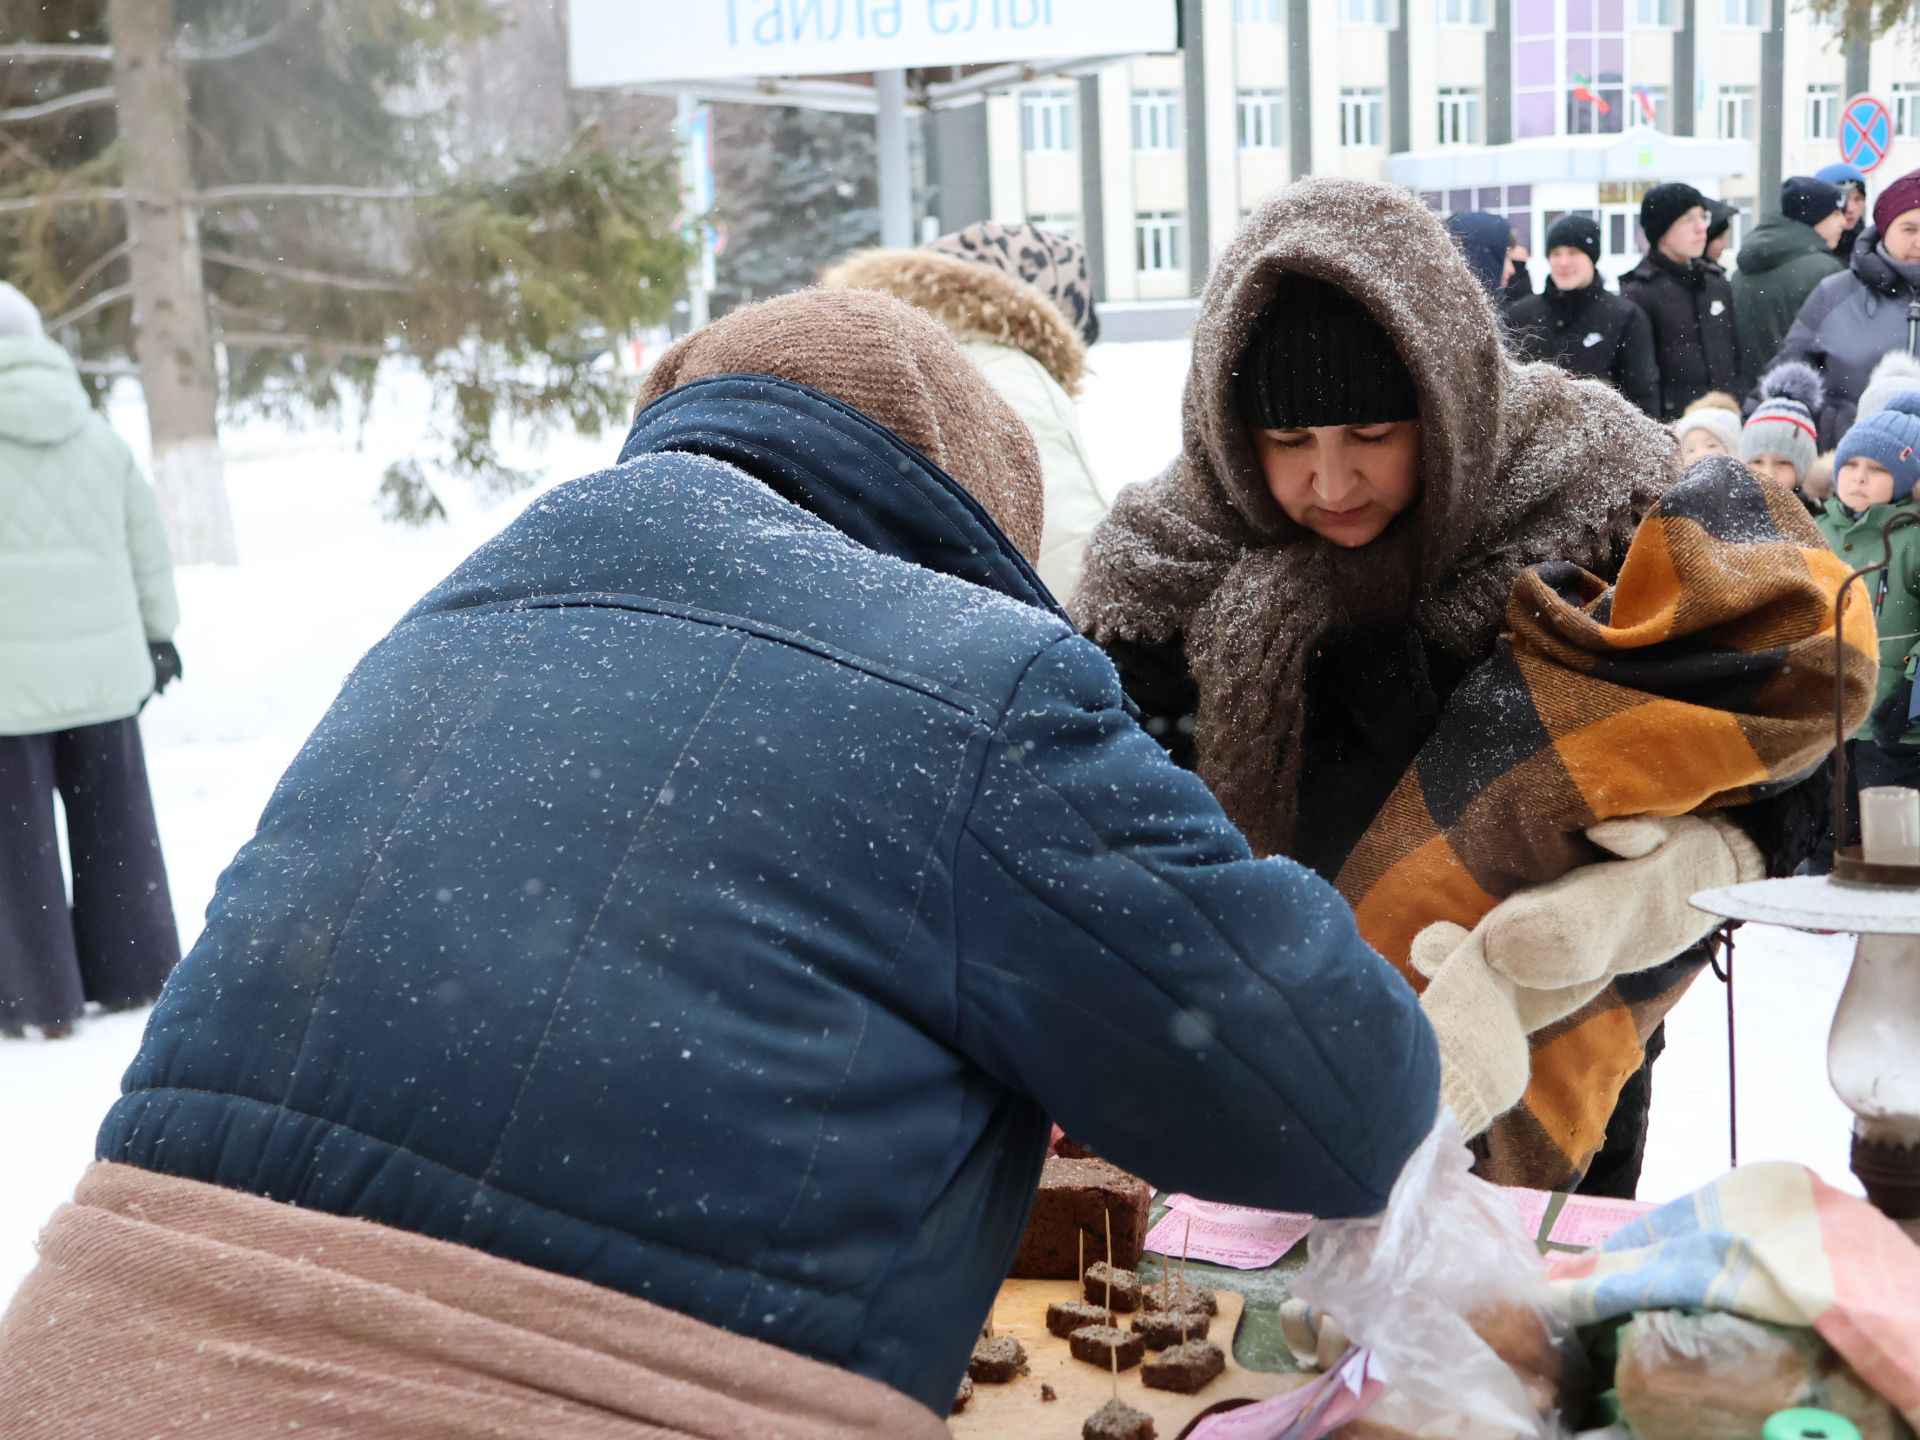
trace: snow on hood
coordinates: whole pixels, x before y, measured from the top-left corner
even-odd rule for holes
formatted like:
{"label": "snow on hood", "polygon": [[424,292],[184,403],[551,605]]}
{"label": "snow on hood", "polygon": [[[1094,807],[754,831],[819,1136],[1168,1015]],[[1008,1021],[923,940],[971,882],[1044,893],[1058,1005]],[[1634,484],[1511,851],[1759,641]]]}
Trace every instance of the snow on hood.
{"label": "snow on hood", "polygon": [[33,445],[53,445],[73,435],[93,411],[72,360],[58,342],[43,336],[0,338],[0,438]]}

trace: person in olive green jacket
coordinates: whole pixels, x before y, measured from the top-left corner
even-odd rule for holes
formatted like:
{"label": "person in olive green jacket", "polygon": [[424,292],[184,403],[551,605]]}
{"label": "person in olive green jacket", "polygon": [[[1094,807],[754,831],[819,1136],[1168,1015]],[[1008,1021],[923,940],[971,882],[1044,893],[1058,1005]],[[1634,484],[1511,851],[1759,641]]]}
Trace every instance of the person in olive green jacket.
{"label": "person in olive green jacket", "polygon": [[[50,1039],[68,1033],[89,1000],[124,1009],[152,1000],[181,954],[135,715],[151,696],[181,671],[172,638],[178,615],[170,557],[153,491],[138,470],[127,447],[91,405],[68,353],[43,333],[37,312],[19,291],[0,281],[0,1035],[19,1036],[31,1025]],[[53,817],[55,791],[62,799],[72,874],[70,904]]]}
{"label": "person in olive green jacket", "polygon": [[[1920,723],[1913,714],[1913,681],[1920,654],[1920,505],[1915,505],[1914,488],[1920,477],[1920,389],[1895,394],[1884,411],[1852,426],[1836,451],[1834,490],[1817,522],[1834,551],[1857,568],[1891,555],[1887,569],[1864,578],[1874,606],[1880,653],[1880,669],[1873,714],[1847,744],[1849,789],[1848,844],[1857,828],[1858,790],[1883,784],[1920,788]],[[1914,516],[1883,543],[1882,533],[1889,522],[1902,513]]]}
{"label": "person in olive green jacket", "polygon": [[1845,268],[1833,252],[1846,223],[1846,200],[1839,187],[1811,177],[1793,176],[1781,183],[1780,213],[1767,216],[1742,243],[1737,256],[1738,268],[1732,279],[1734,322],[1739,345],[1742,390],[1749,389],[1768,367],[1808,295],[1823,280]]}

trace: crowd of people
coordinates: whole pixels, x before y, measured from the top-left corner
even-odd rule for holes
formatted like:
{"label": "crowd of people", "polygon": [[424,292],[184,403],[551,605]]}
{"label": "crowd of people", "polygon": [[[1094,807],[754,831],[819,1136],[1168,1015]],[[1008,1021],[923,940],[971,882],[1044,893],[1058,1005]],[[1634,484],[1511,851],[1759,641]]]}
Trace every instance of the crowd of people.
{"label": "crowd of people", "polygon": [[[1529,296],[1510,234],[1436,219],[1408,192],[1359,180],[1303,179],[1266,199],[1220,257],[1198,306],[1178,457],[1105,508],[1072,402],[1100,329],[1083,249],[1033,225],[978,224],[918,248],[849,255],[810,290],[747,307],[681,339],[649,371],[618,463],[549,491],[416,604],[348,679],[226,874],[186,960],[157,947],[130,978],[88,979],[44,1003],[0,956],[0,1016],[58,1031],[82,997],[137,1004],[173,969],[75,1199],[58,1213],[0,1331],[0,1430],[29,1438],[214,1413],[233,1435],[363,1413],[444,1433],[610,1436],[725,1406],[727,1434],[934,1436],[1021,1234],[1052,1127],[1163,1188],[1326,1217],[1374,1214],[1446,1105],[1500,1182],[1630,1197],[1640,1175],[1662,1019],[1709,963],[1695,891],[1819,864],[1836,680],[1868,775],[1913,781],[1920,532],[1876,591],[1879,674],[1864,643],[1836,677],[1768,692],[1790,745],[1723,774],[1689,752],[1600,784],[1611,746],[1665,745],[1626,713],[1673,678],[1706,724],[1745,710],[1688,668],[1779,595],[1810,665],[1830,664],[1833,579],[1920,479],[1920,380],[1860,348],[1920,278],[1920,173],[1883,190],[1868,228],[1834,179],[1790,179],[1741,290],[1709,256],[1731,215],[1684,184],[1646,195],[1647,258],[1609,293],[1592,220],[1565,216],[1547,234],[1547,287]],[[29,471],[79,442],[122,513],[85,585],[117,596],[112,701],[23,714],[8,847],[32,847],[55,784],[76,807],[61,756],[102,725],[122,737],[116,793],[150,812],[131,713],[167,676],[175,608],[145,486],[80,419],[18,439]],[[1515,627],[1551,607],[1602,631],[1639,537],[1670,526],[1743,547],[1737,584],[1711,592],[1719,627],[1610,670],[1618,708],[1591,773],[1571,764],[1592,667],[1516,666]],[[1455,860],[1459,915],[1392,939],[1414,908],[1379,855],[1414,802]],[[76,843],[74,909],[31,894],[86,946]],[[1669,562],[1671,584],[1708,589],[1700,546]],[[1518,803],[1533,827],[1523,868],[1503,820]],[[1833,493],[1804,498],[1829,448]]]}

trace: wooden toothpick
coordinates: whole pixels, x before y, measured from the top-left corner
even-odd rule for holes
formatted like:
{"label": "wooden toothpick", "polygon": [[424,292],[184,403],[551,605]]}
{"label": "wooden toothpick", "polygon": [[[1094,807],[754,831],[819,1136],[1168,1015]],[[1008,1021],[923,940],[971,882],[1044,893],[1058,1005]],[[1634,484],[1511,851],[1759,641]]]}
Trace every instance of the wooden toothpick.
{"label": "wooden toothpick", "polygon": [[1086,1268],[1084,1257],[1084,1248],[1085,1238],[1084,1229],[1076,1226],[1078,1246],[1078,1256],[1076,1277],[1083,1287]]}
{"label": "wooden toothpick", "polygon": [[1113,1327],[1114,1321],[1111,1300],[1113,1269],[1111,1234],[1111,1211],[1103,1211],[1106,1227],[1106,1261],[1105,1294],[1108,1326]]}
{"label": "wooden toothpick", "polygon": [[1187,1278],[1187,1260],[1191,1234],[1191,1215],[1188,1215],[1185,1228],[1179,1282],[1180,1311],[1182,1322],[1182,1347],[1188,1343],[1188,1316],[1191,1299]]}
{"label": "wooden toothpick", "polygon": [[[1118,1344],[1114,1340],[1110,1337],[1109,1349],[1112,1380],[1111,1384],[1113,1400],[1117,1401],[1118,1396],[1117,1389],[1117,1358]],[[1111,1326],[1112,1318],[1109,1314],[1109,1325]]]}

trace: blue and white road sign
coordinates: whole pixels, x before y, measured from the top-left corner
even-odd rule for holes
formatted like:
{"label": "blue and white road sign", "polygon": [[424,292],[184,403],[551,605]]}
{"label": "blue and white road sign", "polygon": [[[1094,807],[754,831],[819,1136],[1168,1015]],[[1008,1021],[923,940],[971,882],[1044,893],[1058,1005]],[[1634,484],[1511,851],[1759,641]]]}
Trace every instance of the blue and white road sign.
{"label": "blue and white road sign", "polygon": [[1892,123],[1888,108],[1881,100],[1869,95],[1859,95],[1848,100],[1843,109],[1839,131],[1839,148],[1843,160],[1864,172],[1871,172],[1884,161],[1892,142]]}

